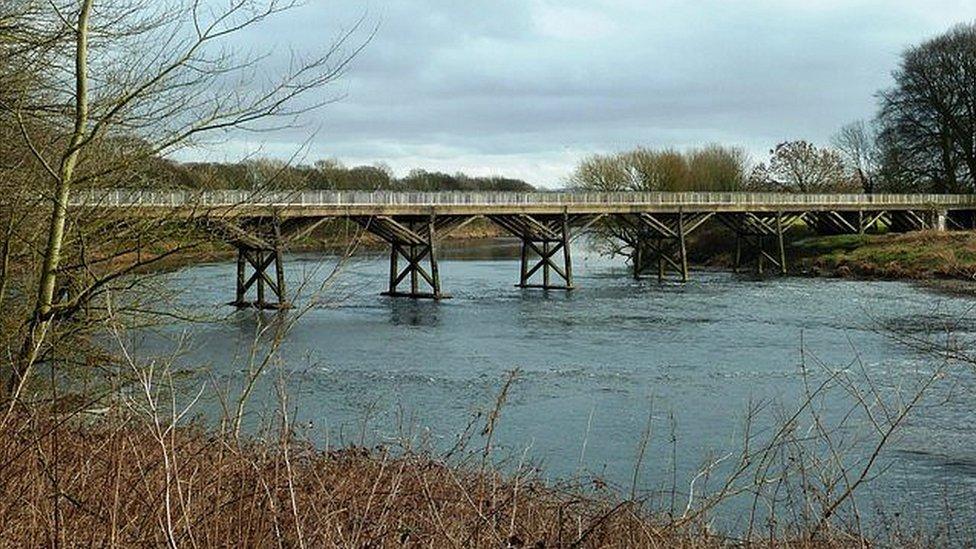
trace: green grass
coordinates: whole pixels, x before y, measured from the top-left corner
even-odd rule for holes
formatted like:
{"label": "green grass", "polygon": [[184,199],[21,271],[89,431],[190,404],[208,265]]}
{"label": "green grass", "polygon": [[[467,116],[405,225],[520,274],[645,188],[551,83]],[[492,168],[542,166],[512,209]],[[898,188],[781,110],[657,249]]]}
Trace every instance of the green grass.
{"label": "green grass", "polygon": [[817,236],[802,238],[791,243],[794,262],[800,269],[825,271],[837,274],[847,274],[883,278],[950,278],[971,279],[976,271],[976,233],[968,232],[939,233],[935,232],[918,232],[902,234]]}

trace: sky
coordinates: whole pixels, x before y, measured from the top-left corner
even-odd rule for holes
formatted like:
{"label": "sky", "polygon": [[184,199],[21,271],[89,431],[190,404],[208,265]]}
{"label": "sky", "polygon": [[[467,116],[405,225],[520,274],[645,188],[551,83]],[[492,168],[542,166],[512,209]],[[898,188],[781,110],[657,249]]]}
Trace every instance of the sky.
{"label": "sky", "polygon": [[389,0],[311,0],[236,38],[243,50],[272,52],[271,62],[286,63],[291,51],[315,53],[329,47],[337,34],[363,21],[350,46],[372,38],[341,79],[316,94],[338,101],[303,116],[298,127],[272,133],[242,134],[183,153],[188,160],[233,161],[248,153],[308,162],[333,157],[348,165],[383,163],[401,175],[413,168],[516,177],[542,187],[559,187],[582,157],[645,146],[684,149],[714,143],[740,146],[758,161],[778,142],[803,138],[825,146],[843,124],[874,116],[877,91],[889,85],[901,51],[957,24],[976,20],[976,0]]}

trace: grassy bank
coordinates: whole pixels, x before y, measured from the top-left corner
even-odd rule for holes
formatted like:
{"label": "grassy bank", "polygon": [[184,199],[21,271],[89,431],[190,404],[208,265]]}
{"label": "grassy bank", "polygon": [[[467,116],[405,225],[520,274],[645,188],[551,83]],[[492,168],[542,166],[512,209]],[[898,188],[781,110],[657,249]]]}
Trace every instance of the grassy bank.
{"label": "grassy bank", "polygon": [[932,280],[948,279],[972,280],[976,274],[976,232],[942,232],[926,231],[917,233],[873,235],[845,235],[802,238],[791,243],[789,252],[792,259],[792,269],[796,272],[815,275],[891,279]]}
{"label": "grassy bank", "polygon": [[[942,232],[929,231],[898,234],[877,234],[820,236],[802,227],[787,234],[785,241],[788,268],[792,275],[877,279],[929,281],[973,281],[976,274],[976,231]],[[689,245],[689,258],[694,265],[723,269],[733,268],[735,234],[722,228],[694,234]],[[743,244],[741,264],[744,272],[755,267],[756,252]],[[774,256],[778,254],[774,237],[766,240],[767,251]]]}

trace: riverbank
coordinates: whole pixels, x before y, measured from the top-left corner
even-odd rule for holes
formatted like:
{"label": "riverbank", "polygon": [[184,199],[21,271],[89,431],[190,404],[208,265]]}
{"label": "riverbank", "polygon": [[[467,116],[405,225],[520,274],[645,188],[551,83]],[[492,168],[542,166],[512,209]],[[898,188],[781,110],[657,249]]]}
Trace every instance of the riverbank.
{"label": "riverbank", "polygon": [[[170,428],[161,420],[111,412],[94,420],[75,415],[8,417],[0,429],[0,545],[11,548],[62,545],[116,546],[387,547],[395,546],[544,548],[549,547],[728,547],[742,542],[712,530],[705,519],[685,520],[650,511],[644,502],[620,498],[600,482],[560,484],[543,481],[535,468],[505,474],[492,469],[476,458],[465,463],[452,463],[429,454],[356,447],[323,451],[297,440],[292,433],[266,432],[264,438],[239,437],[191,426]],[[834,528],[815,530],[779,525],[790,533],[786,539],[759,534],[762,545],[828,548],[873,544]],[[919,539],[888,533],[897,546],[926,546]]]}
{"label": "riverbank", "polygon": [[804,238],[790,243],[789,251],[792,257],[792,271],[805,275],[925,281],[951,280],[972,282],[976,273],[976,232],[946,232],[924,231],[903,234],[817,236]]}
{"label": "riverbank", "polygon": [[[949,286],[965,293],[972,293],[976,288],[968,288],[976,276],[976,233],[967,231],[951,232],[928,231],[896,234],[839,235],[824,237],[802,229],[787,235],[785,243],[788,272],[794,276],[821,277],[878,280],[902,280],[918,282],[938,287]],[[691,264],[720,269],[732,269],[734,264],[734,235],[723,230],[695,235],[688,246]],[[755,251],[744,246],[741,260],[742,270],[746,271],[755,267]],[[767,239],[767,252],[774,256],[778,255],[775,240]]]}

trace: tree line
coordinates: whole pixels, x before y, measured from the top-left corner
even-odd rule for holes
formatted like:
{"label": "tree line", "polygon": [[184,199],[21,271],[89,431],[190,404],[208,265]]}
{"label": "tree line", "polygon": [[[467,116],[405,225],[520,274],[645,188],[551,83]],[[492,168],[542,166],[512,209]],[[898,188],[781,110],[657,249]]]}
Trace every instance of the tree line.
{"label": "tree line", "polygon": [[235,163],[168,163],[162,169],[170,183],[182,187],[210,189],[261,189],[270,187],[286,189],[428,191],[531,191],[535,188],[523,180],[499,176],[471,176],[461,172],[452,174],[415,168],[403,177],[397,177],[391,168],[383,164],[363,165],[348,167],[334,159],[316,161],[310,165],[289,163],[281,160],[253,159]]}

